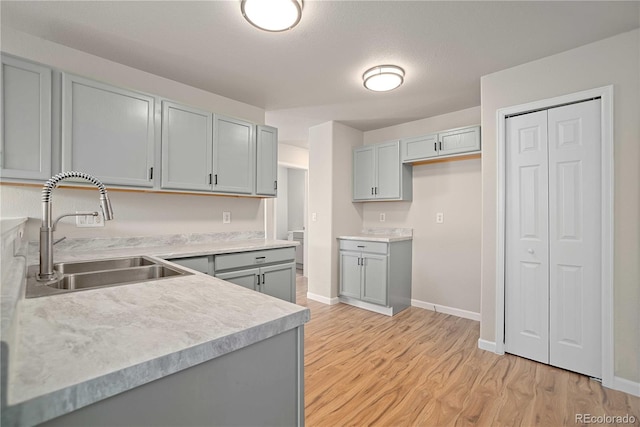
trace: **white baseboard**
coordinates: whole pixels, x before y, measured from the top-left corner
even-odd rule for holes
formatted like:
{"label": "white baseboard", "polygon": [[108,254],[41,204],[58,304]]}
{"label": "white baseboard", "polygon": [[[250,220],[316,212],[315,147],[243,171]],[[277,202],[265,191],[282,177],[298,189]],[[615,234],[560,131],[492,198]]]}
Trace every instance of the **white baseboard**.
{"label": "white baseboard", "polygon": [[613,389],[624,392],[630,394],[634,396],[640,397],[640,383],[614,376],[613,381]]}
{"label": "white baseboard", "polygon": [[334,305],[339,303],[339,299],[336,297],[332,298],[328,298],[323,296],[307,292],[307,298],[324,304],[330,305]]}
{"label": "white baseboard", "polygon": [[456,316],[476,321],[480,321],[480,313],[473,312],[469,311],[441,305],[426,302],[418,300],[412,299],[411,304],[412,306],[421,308],[437,312]]}
{"label": "white baseboard", "polygon": [[478,342],[478,348],[483,349],[481,350],[489,351],[495,353],[496,353],[496,343],[494,342],[481,339],[479,339]]}

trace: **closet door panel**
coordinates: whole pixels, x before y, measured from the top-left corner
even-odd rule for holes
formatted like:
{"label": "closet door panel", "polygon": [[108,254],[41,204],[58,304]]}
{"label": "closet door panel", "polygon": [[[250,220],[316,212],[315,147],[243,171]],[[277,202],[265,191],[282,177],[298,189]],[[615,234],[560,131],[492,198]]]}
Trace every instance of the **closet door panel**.
{"label": "closet door panel", "polygon": [[550,296],[550,364],[595,377],[601,377],[601,271],[600,267],[601,253],[601,213],[600,186],[601,178],[600,155],[600,99],[548,109],[549,138]]}
{"label": "closet door panel", "polygon": [[548,203],[547,116],[546,110],[507,119],[507,141],[506,154],[507,158],[506,217],[505,302],[505,347],[508,352],[548,364],[549,322],[548,307]]}

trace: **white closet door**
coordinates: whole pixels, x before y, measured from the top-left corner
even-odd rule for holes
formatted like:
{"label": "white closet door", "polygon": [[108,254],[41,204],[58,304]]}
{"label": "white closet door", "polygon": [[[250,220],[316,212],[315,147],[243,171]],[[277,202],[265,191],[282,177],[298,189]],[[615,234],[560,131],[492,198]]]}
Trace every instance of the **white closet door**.
{"label": "white closet door", "polygon": [[548,110],[549,148],[550,288],[550,364],[594,377],[601,378],[601,226],[600,109],[600,100],[594,100]]}
{"label": "white closet door", "polygon": [[548,211],[548,188],[547,111],[542,111],[508,118],[506,122],[507,144],[506,198],[505,321],[505,348],[507,352],[548,364],[549,326],[548,300],[549,296]]}

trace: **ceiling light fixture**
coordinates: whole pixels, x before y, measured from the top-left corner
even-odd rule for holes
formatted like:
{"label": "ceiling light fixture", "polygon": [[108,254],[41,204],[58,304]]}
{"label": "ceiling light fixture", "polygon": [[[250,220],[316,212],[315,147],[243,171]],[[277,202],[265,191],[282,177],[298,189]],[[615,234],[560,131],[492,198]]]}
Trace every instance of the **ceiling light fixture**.
{"label": "ceiling light fixture", "polygon": [[256,27],[263,30],[271,32],[279,32],[288,30],[296,26],[301,18],[303,4],[303,0],[241,0],[241,10],[242,14],[247,21]]}
{"label": "ceiling light fixture", "polygon": [[378,92],[385,91],[389,91],[398,87],[403,83],[405,73],[403,69],[397,66],[391,65],[381,65],[368,69],[363,75],[364,85],[367,89]]}

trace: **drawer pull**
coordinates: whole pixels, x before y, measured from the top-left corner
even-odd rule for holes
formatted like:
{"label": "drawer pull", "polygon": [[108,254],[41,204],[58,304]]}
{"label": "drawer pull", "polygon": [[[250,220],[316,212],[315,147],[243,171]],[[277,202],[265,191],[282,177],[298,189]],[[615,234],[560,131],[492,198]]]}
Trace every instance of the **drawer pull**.
{"label": "drawer pull", "polygon": [[365,248],[365,245],[357,245],[357,247],[361,248]]}
{"label": "drawer pull", "polygon": [[255,257],[255,259],[265,259],[266,257],[267,256],[263,256],[259,257]]}

